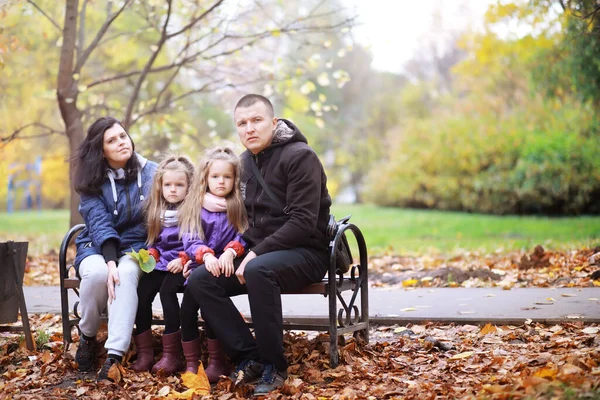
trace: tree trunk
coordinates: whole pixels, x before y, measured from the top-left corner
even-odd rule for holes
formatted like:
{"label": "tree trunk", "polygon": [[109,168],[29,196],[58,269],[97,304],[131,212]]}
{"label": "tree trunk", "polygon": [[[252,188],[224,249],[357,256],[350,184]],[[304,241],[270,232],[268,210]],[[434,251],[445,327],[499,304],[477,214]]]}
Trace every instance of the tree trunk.
{"label": "tree trunk", "polygon": [[[78,76],[74,76],[74,61],[76,45],[78,10],[78,0],[65,0],[65,18],[63,28],[63,42],[61,50],[58,75],[57,80],[57,99],[62,118],[65,125],[65,131],[69,141],[70,157],[74,155],[75,151],[84,139],[84,133],[82,123],[82,115],[76,105],[78,93],[77,84]],[[73,162],[70,158],[70,167],[69,169],[71,186],[70,205],[70,226],[83,221],[78,212],[79,197],[73,187]]]}
{"label": "tree trunk", "polygon": [[[77,109],[77,116],[72,119],[73,123],[67,126],[67,134],[69,138],[69,152],[71,156],[74,155],[77,149],[83,140],[85,136],[81,119],[81,115]],[[70,227],[83,222],[82,218],[78,211],[79,200],[79,196],[75,190],[73,185],[74,167],[74,161],[70,158],[69,163],[70,189]]]}

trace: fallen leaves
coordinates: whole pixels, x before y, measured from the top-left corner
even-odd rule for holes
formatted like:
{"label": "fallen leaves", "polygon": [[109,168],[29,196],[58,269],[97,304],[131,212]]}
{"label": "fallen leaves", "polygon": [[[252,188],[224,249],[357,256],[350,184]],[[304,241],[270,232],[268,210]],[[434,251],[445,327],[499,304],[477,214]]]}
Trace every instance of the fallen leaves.
{"label": "fallen leaves", "polygon": [[[399,286],[408,290],[415,287],[500,287],[509,290],[514,287],[562,287],[566,288],[600,286],[600,271],[598,266],[589,262],[594,250],[588,248],[566,251],[548,251],[538,246],[529,254],[522,252],[481,254],[477,252],[466,252],[449,258],[443,255],[434,256],[430,255],[415,257],[389,255],[369,258],[369,279],[373,286]],[[568,294],[562,297],[573,297]]]}
{"label": "fallen leaves", "polygon": [[[434,398],[561,398],[561,393],[577,394],[581,397],[597,395],[600,379],[600,326],[575,321],[549,326],[537,323],[498,326],[487,324],[483,326],[428,323],[403,326],[381,326],[370,331],[371,343],[363,346],[350,336],[340,348],[340,365],[334,369],[330,368],[328,354],[329,339],[326,335],[286,334],[284,341],[290,376],[281,389],[266,397],[270,399],[376,399],[393,398],[422,399],[424,393],[431,393]],[[127,368],[114,366],[113,372],[120,383],[95,382],[95,374],[82,374],[77,371],[70,352],[64,353],[61,348],[48,349],[44,345],[40,351],[30,352],[20,346],[19,335],[11,335],[0,339],[0,398],[7,394],[9,398],[78,398],[93,399],[116,398],[148,399],[163,398],[185,398],[230,400],[250,397],[252,388],[249,384],[234,386],[229,378],[224,378],[210,390],[202,368],[198,375],[188,373],[180,376],[154,376],[148,373],[136,373]],[[54,317],[32,316],[33,328],[54,321]],[[60,319],[51,327],[45,326],[54,338],[60,330]]]}

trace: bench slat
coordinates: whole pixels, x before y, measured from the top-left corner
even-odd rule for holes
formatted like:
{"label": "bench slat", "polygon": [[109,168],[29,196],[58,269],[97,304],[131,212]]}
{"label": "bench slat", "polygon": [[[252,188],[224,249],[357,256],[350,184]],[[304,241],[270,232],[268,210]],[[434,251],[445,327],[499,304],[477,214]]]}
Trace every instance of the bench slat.
{"label": "bench slat", "polygon": [[[295,291],[287,292],[282,293],[284,294],[315,294],[328,295],[328,280],[324,280],[321,282],[312,284]],[[70,277],[63,280],[65,289],[78,289],[80,285],[80,280],[76,277]],[[338,282],[338,289],[341,291],[351,290],[355,287],[355,283],[349,279],[346,278],[340,286],[339,281]]]}

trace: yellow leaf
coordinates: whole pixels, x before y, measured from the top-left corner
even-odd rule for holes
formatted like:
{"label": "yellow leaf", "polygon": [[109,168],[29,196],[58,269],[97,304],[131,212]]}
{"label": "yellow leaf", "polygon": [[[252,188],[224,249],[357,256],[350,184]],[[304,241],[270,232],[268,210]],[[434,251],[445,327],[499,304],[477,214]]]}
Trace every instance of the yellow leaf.
{"label": "yellow leaf", "polygon": [[553,366],[547,366],[537,370],[533,375],[542,378],[546,378],[555,379],[556,376],[558,372],[557,368]]}
{"label": "yellow leaf", "polygon": [[403,281],[402,284],[403,287],[408,287],[415,286],[420,281],[417,279],[408,279]]}
{"label": "yellow leaf", "polygon": [[170,393],[168,398],[181,399],[186,399],[190,400],[194,398],[195,390],[193,389],[189,389],[184,392],[180,393],[175,391],[171,393]]}
{"label": "yellow leaf", "polygon": [[413,307],[407,307],[409,308],[404,308],[400,310],[402,311],[414,311],[417,309]]}
{"label": "yellow leaf", "polygon": [[592,284],[597,287],[600,287],[600,280],[596,280],[592,281]]}
{"label": "yellow leaf", "polygon": [[563,297],[574,297],[578,296],[576,294],[564,293],[560,295]]}
{"label": "yellow leaf", "polygon": [[200,363],[197,374],[195,374],[188,372],[182,374],[182,384],[187,387],[191,389],[195,389],[196,393],[204,395],[210,393],[210,384],[202,363]]}
{"label": "yellow leaf", "polygon": [[483,327],[479,333],[481,335],[485,335],[490,333],[494,333],[498,330],[497,329],[494,325],[493,326],[490,322]]}
{"label": "yellow leaf", "polygon": [[465,352],[457,354],[449,358],[449,360],[455,360],[467,358],[472,356],[475,353],[472,351],[467,351],[469,352]]}
{"label": "yellow leaf", "polygon": [[139,253],[141,263],[147,263],[150,256],[149,253],[149,251],[145,249],[140,249]]}

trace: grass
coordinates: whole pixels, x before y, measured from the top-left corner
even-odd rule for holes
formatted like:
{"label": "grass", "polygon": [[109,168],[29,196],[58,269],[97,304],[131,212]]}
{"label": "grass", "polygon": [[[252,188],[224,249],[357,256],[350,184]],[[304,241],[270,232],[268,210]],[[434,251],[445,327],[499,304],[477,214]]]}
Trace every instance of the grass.
{"label": "grass", "polygon": [[500,216],[429,210],[421,210],[386,208],[369,205],[335,205],[332,211],[337,218],[352,214],[351,221],[360,228],[366,239],[370,254],[425,254],[433,252],[452,253],[460,251],[475,251],[492,252],[496,251],[529,250],[539,244],[552,249],[566,249],[600,245],[600,216],[563,217],[557,218],[526,216]]}
{"label": "grass", "polygon": [[15,241],[29,241],[29,254],[34,254],[45,253],[53,249],[58,250],[63,237],[69,227],[69,210],[44,210],[42,211],[20,211],[12,213],[0,213],[0,241],[12,240]]}
{"label": "grass", "polygon": [[[414,254],[453,253],[461,251],[480,251],[487,252],[521,250],[531,250],[537,243],[552,249],[566,249],[600,245],[600,216],[563,217],[559,218],[538,217],[498,216],[424,210],[385,208],[369,205],[335,205],[332,210],[338,219],[352,213],[352,222],[359,226],[365,236],[370,254]],[[27,212],[0,213],[0,241],[11,240],[30,240],[30,254],[45,252],[53,248],[57,250],[68,227],[69,214],[67,210],[47,210]]]}

